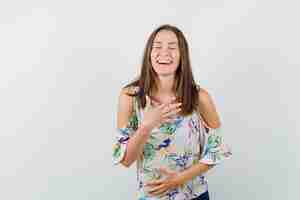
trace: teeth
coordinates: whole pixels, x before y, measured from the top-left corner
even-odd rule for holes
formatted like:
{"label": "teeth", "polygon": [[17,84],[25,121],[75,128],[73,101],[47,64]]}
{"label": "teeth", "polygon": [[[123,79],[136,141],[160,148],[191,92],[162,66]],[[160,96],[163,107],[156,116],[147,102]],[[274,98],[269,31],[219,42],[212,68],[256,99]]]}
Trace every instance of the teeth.
{"label": "teeth", "polygon": [[159,64],[169,64],[169,62],[159,62]]}
{"label": "teeth", "polygon": [[170,61],[156,61],[160,64],[170,64],[172,62]]}

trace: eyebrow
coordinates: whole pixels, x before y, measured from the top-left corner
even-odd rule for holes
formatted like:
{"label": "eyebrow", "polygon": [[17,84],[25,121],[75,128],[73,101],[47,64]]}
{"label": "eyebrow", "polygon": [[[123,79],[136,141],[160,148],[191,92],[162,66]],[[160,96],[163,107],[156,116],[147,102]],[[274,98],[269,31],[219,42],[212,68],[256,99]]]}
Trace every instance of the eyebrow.
{"label": "eyebrow", "polygon": [[[157,41],[152,42],[154,43],[161,44],[163,42]],[[168,44],[177,44],[177,42],[168,42]]]}

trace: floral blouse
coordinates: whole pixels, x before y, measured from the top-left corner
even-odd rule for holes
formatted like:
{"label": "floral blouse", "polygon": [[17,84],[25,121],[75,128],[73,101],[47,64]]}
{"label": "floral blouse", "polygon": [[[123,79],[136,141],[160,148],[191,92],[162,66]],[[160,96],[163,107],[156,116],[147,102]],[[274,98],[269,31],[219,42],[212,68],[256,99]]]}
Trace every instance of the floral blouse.
{"label": "floral blouse", "polygon": [[[137,160],[137,191],[136,195],[138,200],[190,200],[200,195],[208,190],[207,180],[204,174],[200,174],[179,187],[168,191],[163,196],[152,196],[147,193],[147,187],[143,187],[145,183],[151,180],[164,178],[158,169],[164,167],[175,171],[180,172],[198,163],[203,163],[211,165],[215,165],[232,155],[231,151],[228,145],[224,144],[222,136],[222,128],[212,129],[206,126],[200,114],[195,111],[187,116],[177,116],[174,122],[163,124],[159,127],[154,128],[145,145],[142,154]],[[118,165],[125,155],[127,142],[138,128],[143,118],[143,110],[139,106],[137,96],[134,96],[133,112],[127,126],[117,129],[116,136],[113,147],[113,163]],[[139,88],[131,86],[131,91],[138,92]]]}

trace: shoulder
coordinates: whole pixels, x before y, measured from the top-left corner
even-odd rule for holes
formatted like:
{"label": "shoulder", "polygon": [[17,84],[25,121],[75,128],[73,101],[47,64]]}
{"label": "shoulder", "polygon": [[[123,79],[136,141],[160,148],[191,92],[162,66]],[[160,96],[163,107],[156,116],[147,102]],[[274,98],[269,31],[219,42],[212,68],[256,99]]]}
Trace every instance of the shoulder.
{"label": "shoulder", "polygon": [[133,102],[136,96],[138,96],[140,91],[140,87],[138,86],[126,86],[122,88],[119,94],[119,105],[122,107],[127,107],[132,108]]}
{"label": "shoulder", "polygon": [[220,123],[221,124],[219,115],[216,109],[216,107],[212,97],[207,90],[201,87],[198,91],[200,113],[204,120],[206,128],[207,127],[212,128],[216,128],[220,127]]}
{"label": "shoulder", "polygon": [[121,89],[119,96],[118,105],[118,119],[117,121],[118,127],[122,127],[126,126],[126,125],[130,119],[130,118],[134,112],[134,97],[137,93],[139,91],[137,86],[129,86]]}
{"label": "shoulder", "polygon": [[139,91],[139,87],[137,86],[127,86],[122,88],[119,94],[119,104],[122,106],[130,106],[132,104],[133,98],[138,92]]}
{"label": "shoulder", "polygon": [[133,96],[137,95],[140,90],[140,87],[138,86],[129,86],[122,88],[121,93],[125,94],[123,95]]}

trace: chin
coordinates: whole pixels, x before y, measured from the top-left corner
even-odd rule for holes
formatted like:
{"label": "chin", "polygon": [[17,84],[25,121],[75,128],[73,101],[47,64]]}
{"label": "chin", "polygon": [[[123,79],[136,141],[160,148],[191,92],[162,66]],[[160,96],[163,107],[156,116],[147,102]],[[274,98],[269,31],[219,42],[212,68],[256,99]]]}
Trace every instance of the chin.
{"label": "chin", "polygon": [[154,67],[153,66],[153,70],[158,74],[167,73],[173,73],[175,70],[171,68],[166,69],[168,68]]}
{"label": "chin", "polygon": [[176,69],[178,68],[174,67],[170,67],[169,69],[162,69],[159,67],[155,68],[154,66],[154,70],[158,76],[159,75],[165,76],[168,75],[174,75],[176,73]]}

